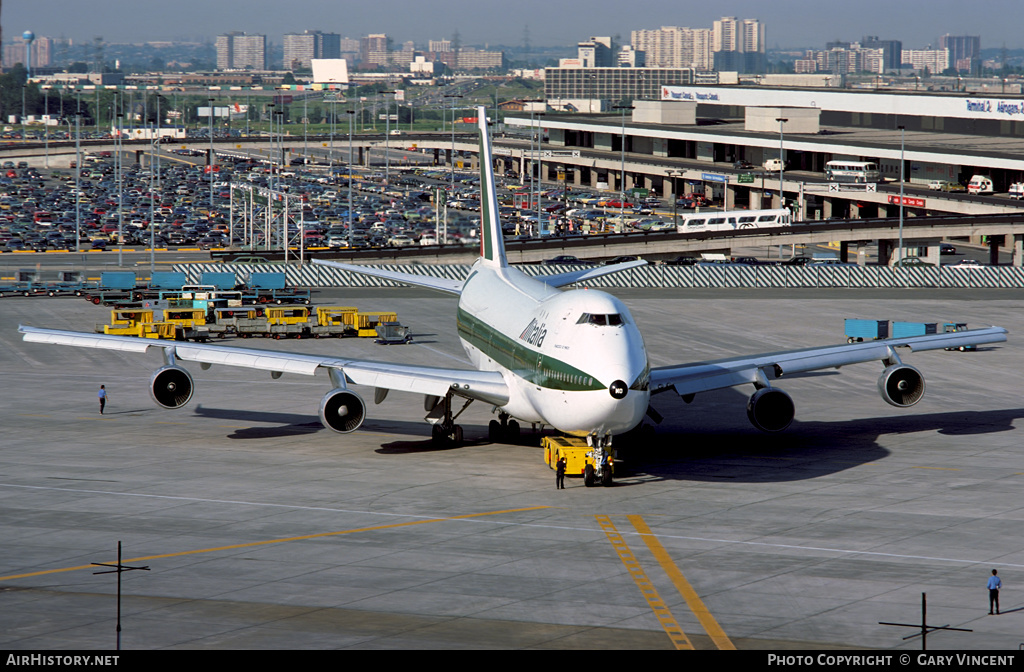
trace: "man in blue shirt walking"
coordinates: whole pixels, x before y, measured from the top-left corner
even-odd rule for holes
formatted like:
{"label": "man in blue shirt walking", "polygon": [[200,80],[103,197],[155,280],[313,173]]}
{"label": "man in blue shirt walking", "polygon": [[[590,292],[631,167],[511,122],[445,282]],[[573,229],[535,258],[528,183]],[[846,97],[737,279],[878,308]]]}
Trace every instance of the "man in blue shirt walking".
{"label": "man in blue shirt walking", "polygon": [[101,385],[98,393],[98,397],[100,408],[100,414],[103,414],[105,406],[107,399],[107,393],[104,385]]}
{"label": "man in blue shirt walking", "polygon": [[1001,580],[997,575],[997,569],[992,569],[992,575],[988,580],[987,586],[989,590],[990,611],[989,614],[993,615],[993,606],[995,610],[994,613],[999,615],[999,593],[1002,584]]}

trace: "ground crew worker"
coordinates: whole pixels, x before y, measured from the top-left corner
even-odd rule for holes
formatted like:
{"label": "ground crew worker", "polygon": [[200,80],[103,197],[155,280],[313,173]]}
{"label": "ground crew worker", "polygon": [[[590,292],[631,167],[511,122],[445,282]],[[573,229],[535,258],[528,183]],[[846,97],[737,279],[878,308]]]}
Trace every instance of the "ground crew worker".
{"label": "ground crew worker", "polygon": [[565,489],[564,482],[565,473],[567,462],[565,457],[561,456],[556,464],[556,489]]}
{"label": "ground crew worker", "polygon": [[1001,580],[997,575],[997,570],[993,568],[992,575],[988,580],[987,586],[989,591],[989,595],[990,609],[989,614],[993,615],[993,606],[995,610],[994,613],[999,615],[999,594],[1001,587]]}
{"label": "ground crew worker", "polygon": [[103,414],[105,406],[107,399],[107,393],[104,385],[101,385],[98,393],[98,397],[100,408],[100,413]]}

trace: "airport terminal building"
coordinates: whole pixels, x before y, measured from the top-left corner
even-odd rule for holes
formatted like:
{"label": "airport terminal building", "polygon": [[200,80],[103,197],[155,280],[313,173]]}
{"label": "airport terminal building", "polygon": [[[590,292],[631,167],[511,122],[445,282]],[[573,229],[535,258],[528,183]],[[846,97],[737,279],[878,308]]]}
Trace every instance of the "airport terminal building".
{"label": "airport terminal building", "polygon": [[[745,86],[663,85],[657,99],[634,99],[631,108],[603,114],[565,114],[548,112],[542,117],[519,116],[506,118],[507,125],[542,127],[546,141],[540,152],[522,150],[505,155],[510,170],[542,170],[546,179],[619,191],[644,187],[664,197],[697,191],[725,201],[727,207],[778,207],[780,178],[787,203],[798,207],[798,220],[895,215],[892,193],[860,187],[829,190],[824,168],[831,161],[860,161],[877,163],[884,181],[903,177],[909,185],[923,188],[922,198],[903,202],[909,216],[930,212],[981,214],[1022,209],[1005,195],[1011,184],[1024,181],[1024,98],[1009,95]],[[965,184],[977,173],[992,179],[995,195],[983,196],[928,192],[927,183],[937,180]],[[784,172],[764,170],[765,162],[783,157]],[[733,167],[739,161],[750,162],[754,169]]]}

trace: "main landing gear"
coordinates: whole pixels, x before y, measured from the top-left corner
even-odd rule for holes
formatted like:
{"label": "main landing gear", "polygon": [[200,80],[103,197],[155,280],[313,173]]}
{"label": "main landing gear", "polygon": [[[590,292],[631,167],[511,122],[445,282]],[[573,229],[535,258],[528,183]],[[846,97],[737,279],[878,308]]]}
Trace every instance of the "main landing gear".
{"label": "main landing gear", "polygon": [[429,412],[425,419],[432,424],[431,439],[435,445],[441,445],[447,443],[457,446],[463,444],[463,428],[453,421],[473,402],[469,398],[459,411],[453,415],[452,410],[453,393],[449,391],[444,398],[428,397],[437,400],[432,408],[428,408]]}
{"label": "main landing gear", "polygon": [[510,416],[506,413],[499,413],[499,419],[490,421],[488,428],[488,433],[489,439],[492,443],[511,442],[518,440],[520,433],[520,428],[519,423],[515,420],[510,420]]}

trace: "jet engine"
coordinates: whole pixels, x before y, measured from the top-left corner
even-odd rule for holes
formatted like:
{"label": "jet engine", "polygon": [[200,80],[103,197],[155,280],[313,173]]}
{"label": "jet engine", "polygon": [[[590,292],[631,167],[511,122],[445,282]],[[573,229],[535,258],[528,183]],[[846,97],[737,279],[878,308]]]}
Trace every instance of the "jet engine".
{"label": "jet engine", "polygon": [[894,406],[904,408],[915,404],[923,397],[925,390],[925,384],[923,376],[916,368],[906,365],[900,364],[886,367],[878,380],[878,389],[883,399],[888,403]]}
{"label": "jet engine", "polygon": [[760,430],[767,432],[777,432],[785,430],[791,423],[795,414],[795,406],[790,396],[782,390],[771,388],[760,388],[749,399],[747,407],[747,414],[751,423]]}
{"label": "jet engine", "polygon": [[155,371],[151,378],[150,389],[152,399],[161,407],[171,409],[177,409],[188,403],[192,396],[194,389],[193,379],[186,369],[169,364]]}
{"label": "jet engine", "polygon": [[345,388],[336,388],[327,393],[322,399],[319,411],[320,420],[325,427],[340,433],[349,433],[359,428],[365,419],[365,403],[359,395]]}

